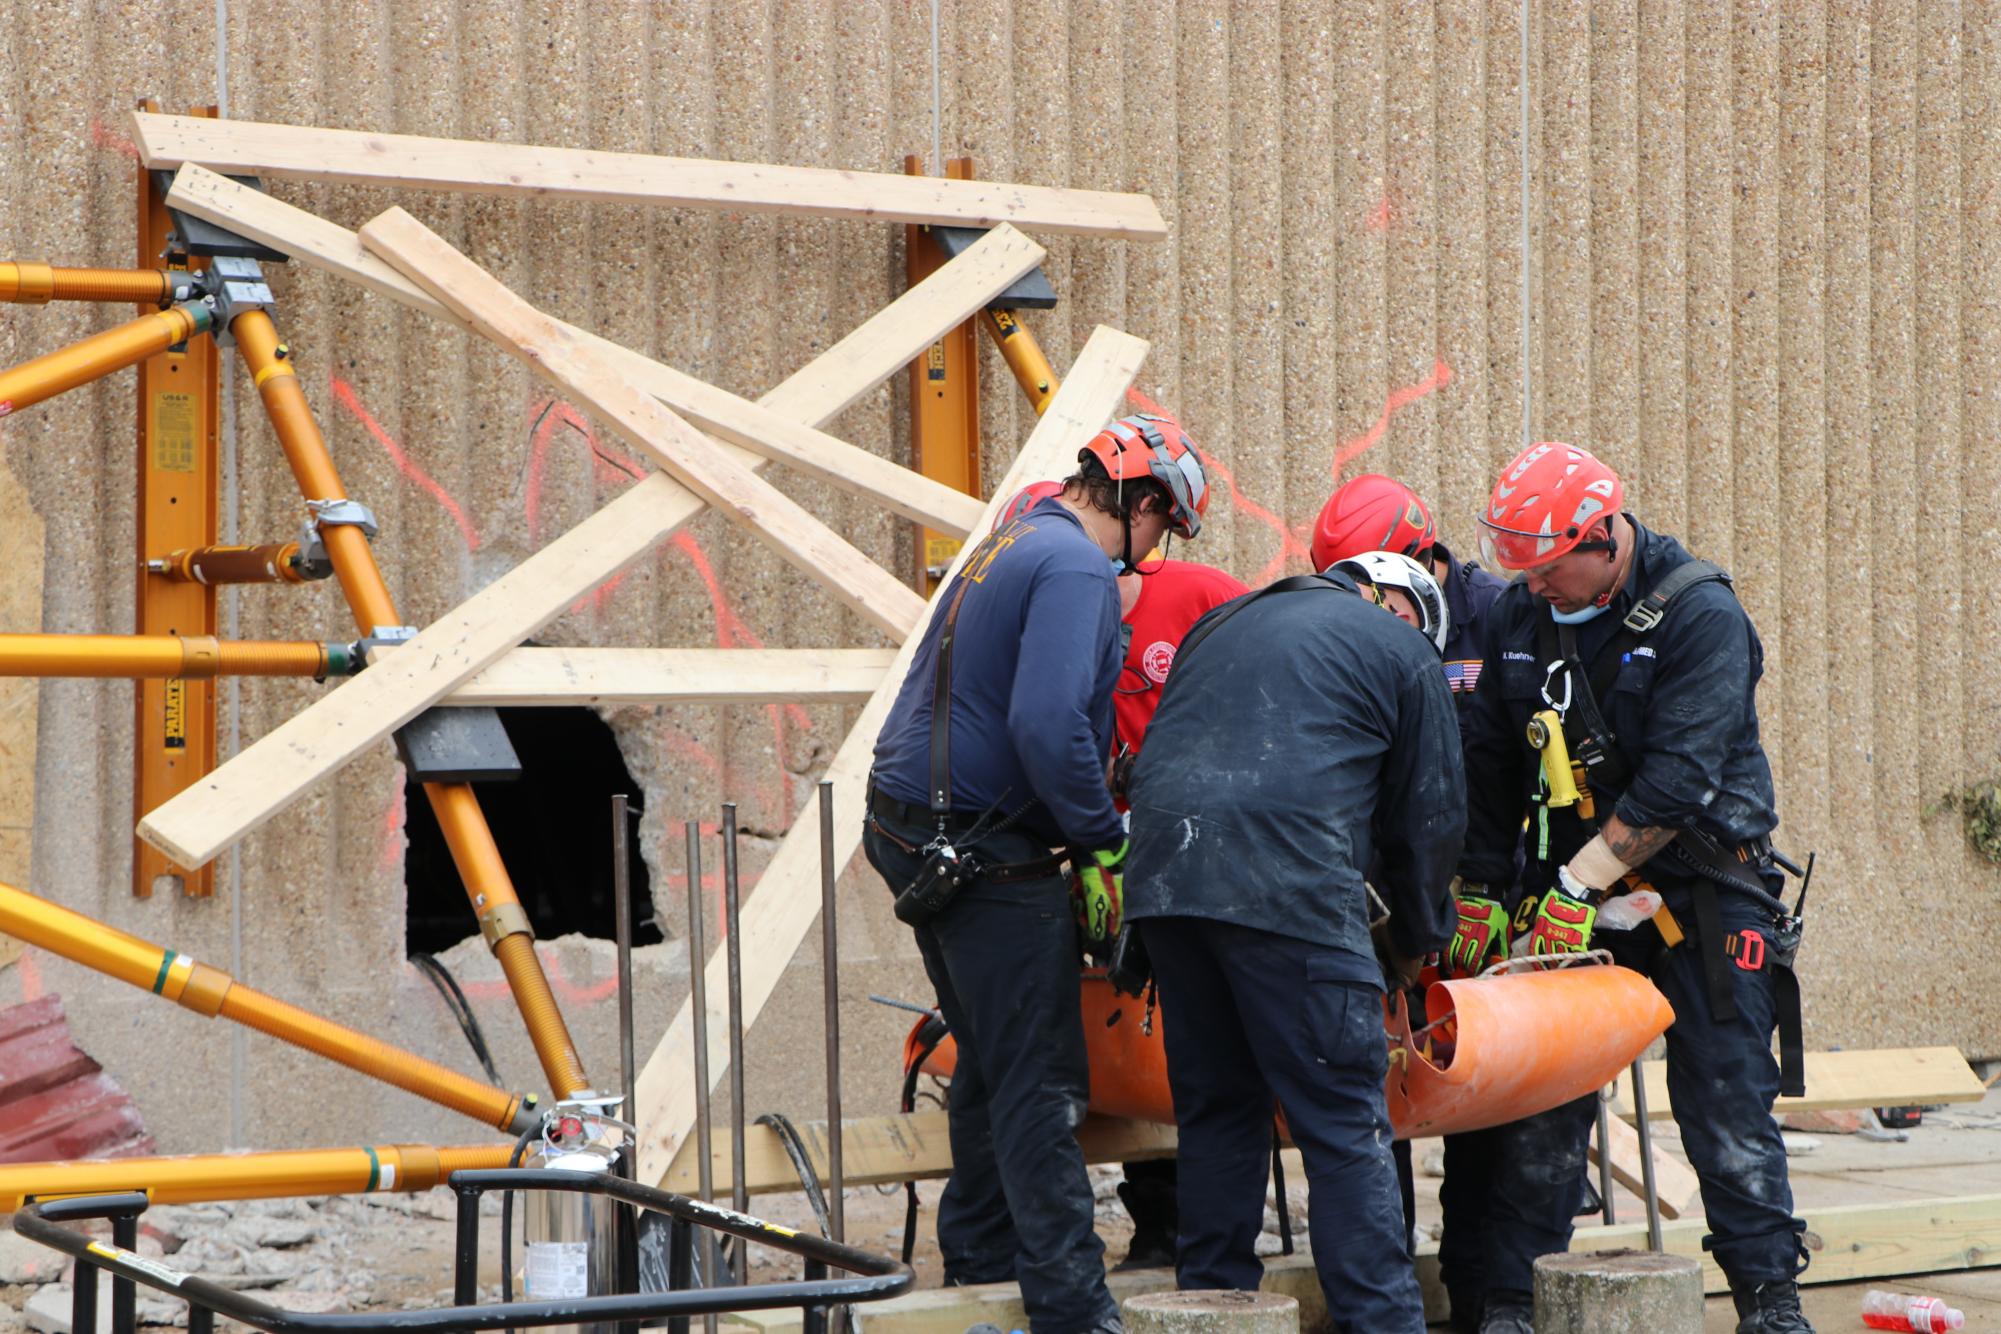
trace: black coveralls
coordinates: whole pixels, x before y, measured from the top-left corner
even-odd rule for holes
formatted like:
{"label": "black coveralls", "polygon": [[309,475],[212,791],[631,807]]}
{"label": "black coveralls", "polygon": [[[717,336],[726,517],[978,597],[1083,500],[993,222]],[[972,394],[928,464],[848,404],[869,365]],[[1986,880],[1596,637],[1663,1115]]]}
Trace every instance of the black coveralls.
{"label": "black coveralls", "polygon": [[[1689,939],[1669,950],[1652,923],[1626,933],[1599,929],[1591,943],[1652,978],[1677,1014],[1667,1036],[1670,1100],[1702,1192],[1716,1260],[1736,1285],[1752,1285],[1796,1277],[1802,1224],[1794,1217],[1782,1141],[1769,1113],[1780,1083],[1770,1044],[1777,1018],[1772,964],[1746,971],[1744,954],[1727,970],[1736,1016],[1719,1023],[1712,1012],[1701,953],[1719,942],[1698,939],[1693,894],[1699,875],[1673,844],[1637,870],[1664,897]],[[1762,648],[1750,619],[1724,583],[1689,586],[1623,660],[1598,705],[1632,773],[1623,790],[1594,791],[1597,816],[1616,813],[1627,826],[1695,830],[1726,850],[1757,842],[1777,825],[1770,771],[1759,738],[1754,691],[1762,669]],[[1537,633],[1548,606],[1519,582],[1504,591],[1490,614],[1485,665],[1464,734],[1470,820],[1460,872],[1467,882],[1505,887],[1514,877],[1517,844],[1524,841],[1523,896],[1540,895],[1594,831],[1570,808],[1554,810],[1533,801],[1538,763],[1524,736],[1530,715],[1565,699],[1562,672],[1550,677]],[[1440,1257],[1453,1289],[1529,1293],[1534,1257],[1568,1247],[1595,1107],[1590,1097],[1493,1131],[1482,1235],[1464,1229]],[[1602,615],[1577,627],[1578,654],[1589,671],[1621,632],[1622,619],[1668,571],[1692,559],[1678,542],[1633,523],[1637,549],[1630,578]],[[1769,937],[1774,915],[1751,897],[1722,888],[1720,908],[1724,934],[1750,929]],[[1753,860],[1746,869],[1776,895],[1784,880],[1767,860]],[[1581,729],[1573,712],[1565,726],[1575,755]]]}
{"label": "black coveralls", "polygon": [[1449,938],[1454,917],[1448,886],[1463,832],[1464,801],[1454,709],[1435,651],[1420,633],[1359,597],[1345,576],[1321,576],[1326,585],[1253,595],[1212,611],[1189,632],[1152,724],[1131,787],[1132,848],[1125,887],[1127,920],[1135,922],[1154,963],[1180,1144],[1178,1281],[1183,1288],[1256,1288],[1262,1268],[1253,1248],[1261,1227],[1276,1096],[1306,1163],[1314,1261],[1337,1327],[1382,1334],[1423,1329],[1422,1302],[1404,1251],[1383,1084],[1387,1067],[1380,968],[1370,938],[1362,869],[1379,855],[1394,946],[1411,958],[1435,951]]}

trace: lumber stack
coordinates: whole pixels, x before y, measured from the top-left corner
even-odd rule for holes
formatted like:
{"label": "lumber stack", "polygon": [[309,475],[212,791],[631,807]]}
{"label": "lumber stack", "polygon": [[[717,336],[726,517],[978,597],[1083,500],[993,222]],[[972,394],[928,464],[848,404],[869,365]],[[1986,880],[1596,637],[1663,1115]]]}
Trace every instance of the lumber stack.
{"label": "lumber stack", "polygon": [[[1028,231],[1143,240],[1163,238],[1167,225],[1150,198],[1113,192],[452,140],[135,112],[131,137],[146,167],[176,171],[170,205],[491,342],[518,358],[660,469],[403,643],[374,651],[368,670],[282,724],[139,821],[139,835],[189,869],[209,863],[424,711],[438,705],[827,699],[863,706],[824,776],[835,783],[838,860],[857,850],[864,774],[877,729],[934,608],[760,474],[774,463],[954,537],[985,531],[995,508],[827,434],[827,423],[1037,266],[1045,255]],[[540,311],[398,207],[353,230],[228,178],[250,174],[282,181],[341,182],[469,193],[989,228],[987,235],[753,403]],[[889,638],[895,649],[690,652],[657,648],[521,649],[521,643],[709,507],[719,511]],[[995,494],[1072,470],[1079,447],[1117,412],[1147,350],[1143,341],[1104,327],[1093,334]],[[745,1021],[754,1023],[818,909],[816,832],[794,823],[742,915]],[[648,1181],[664,1178],[694,1120],[686,1004],[640,1074],[641,1167]],[[725,994],[721,957],[710,967],[710,996]]]}

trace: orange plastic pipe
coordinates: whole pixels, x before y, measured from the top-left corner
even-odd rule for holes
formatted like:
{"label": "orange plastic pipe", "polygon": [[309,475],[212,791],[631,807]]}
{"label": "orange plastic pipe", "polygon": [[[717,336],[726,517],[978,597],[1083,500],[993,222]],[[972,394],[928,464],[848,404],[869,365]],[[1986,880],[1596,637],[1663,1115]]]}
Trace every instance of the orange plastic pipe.
{"label": "orange plastic pipe", "polygon": [[131,1157],[96,1160],[47,1161],[0,1166],[0,1213],[16,1212],[31,1200],[134,1191],[145,1192],[153,1204],[178,1204],[245,1199],[393,1191],[422,1191],[443,1183],[454,1170],[504,1168],[512,1150],[509,1145],[466,1146],[391,1145],[236,1154]]}
{"label": "orange plastic pipe", "polygon": [[[1674,1021],[1671,1007],[1651,982],[1636,972],[1610,965],[1434,983],[1425,994],[1429,1020],[1443,1021],[1414,1038],[1402,1011],[1386,1008],[1385,1035],[1391,1058],[1385,1089],[1391,1124],[1398,1138],[1440,1135],[1501,1124],[1557,1106],[1608,1084]],[[1142,1001],[1115,993],[1100,970],[1087,970],[1082,977],[1081,1008],[1090,1065],[1090,1111],[1171,1125],[1174,1119],[1163,1038],[1164,1013],[1154,1010],[1150,1034],[1144,1031]],[[948,1078],[956,1066],[956,1046],[949,1036],[923,1063],[924,1071]],[[919,1023],[905,1040],[905,1062],[913,1058]]]}
{"label": "orange plastic pipe", "polygon": [[54,300],[147,304],[162,304],[172,296],[172,281],[165,271],[149,269],[133,270],[94,268],[65,268],[30,262],[0,262],[0,301],[27,304],[42,304]]}
{"label": "orange plastic pipe", "polygon": [[533,1122],[532,1100],[508,1093],[235,982],[229,975],[184,955],[120,931],[8,885],[0,884],[0,932],[162,997],[204,1016],[227,1018],[503,1130],[517,1133]]}
{"label": "orange plastic pipe", "polygon": [[[533,933],[469,784],[426,784],[425,789],[472,903],[483,935],[501,964],[545,1073],[559,1098],[589,1089],[583,1066],[532,945]],[[346,495],[324,440],[310,412],[290,361],[282,355],[275,327],[264,310],[248,310],[230,324],[302,492],[308,499],[337,499]],[[353,525],[326,525],[320,538],[362,632],[400,624],[391,596],[363,530]]]}
{"label": "orange plastic pipe", "polygon": [[220,676],[262,676],[325,677],[329,667],[327,647],[319,643],[274,641],[222,641],[210,636],[25,634],[0,634],[0,676],[205,679]]}
{"label": "orange plastic pipe", "polygon": [[213,317],[209,307],[199,304],[185,304],[141,317],[0,373],[0,418],[137,363],[210,328]]}

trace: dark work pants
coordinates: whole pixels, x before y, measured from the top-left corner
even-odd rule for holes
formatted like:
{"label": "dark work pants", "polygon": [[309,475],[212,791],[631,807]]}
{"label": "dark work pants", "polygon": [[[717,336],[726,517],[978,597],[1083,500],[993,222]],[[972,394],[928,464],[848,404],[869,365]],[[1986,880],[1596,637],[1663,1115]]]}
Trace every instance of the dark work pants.
{"label": "dark work pants", "polygon": [[1345,980],[1351,957],[1327,947],[1233,924],[1194,918],[1152,918],[1140,925],[1157,977],[1168,1069],[1180,1139],[1178,1283],[1182,1289],[1256,1289],[1263,1273],[1254,1245],[1261,1231],[1272,1144],[1274,1096],[1303,1158],[1309,1186],[1309,1229],[1316,1268],[1336,1329],[1396,1334],[1424,1329],[1421,1294],[1405,1252],[1403,1221],[1384,1094],[1387,1057],[1380,988]]}
{"label": "dark work pants", "polygon": [[[1773,973],[1729,968],[1736,1017],[1719,1024],[1712,1016],[1701,950],[1715,947],[1694,937],[1676,950],[1661,949],[1657,930],[1644,926],[1631,932],[1599,932],[1591,945],[1611,950],[1619,963],[1648,974],[1672,1006],[1677,1018],[1666,1034],[1669,1099],[1687,1155],[1698,1176],[1710,1235],[1706,1243],[1727,1276],[1739,1287],[1793,1279],[1799,1270],[1801,1223],[1795,1219],[1782,1139],[1770,1112],[1779,1090],[1779,1070],[1770,1046],[1777,1021]],[[1492,1173],[1484,1201],[1485,1291],[1531,1292],[1533,1259],[1568,1248],[1595,1110],[1592,1094],[1551,1111],[1491,1130],[1486,1157]],[[1769,936],[1770,915],[1741,896],[1723,893],[1720,908],[1725,933],[1751,928]],[[1459,1288],[1470,1278],[1450,1205],[1440,1263],[1448,1287]],[[1677,913],[1685,929],[1692,926],[1692,913]],[[1451,1189],[1455,1169],[1449,1161],[1445,1187]]]}
{"label": "dark work pants", "polygon": [[[967,885],[937,918],[914,932],[958,1053],[948,1106],[953,1169],[939,1206],[938,1237],[948,1283],[1017,1281],[1036,1334],[1071,1334],[1115,1318],[1118,1310],[1106,1287],[1102,1242],[1096,1234],[1093,1194],[1075,1132],[1085,1113],[1089,1076],[1080,1008],[1079,958],[1067,879],[1059,875],[1035,881]],[[864,852],[894,892],[908,884],[922,860],[870,827],[865,831]],[[983,841],[978,852],[994,862],[1020,862],[1048,856],[1048,849],[1008,831]],[[894,835],[921,847],[931,831],[885,822]]]}

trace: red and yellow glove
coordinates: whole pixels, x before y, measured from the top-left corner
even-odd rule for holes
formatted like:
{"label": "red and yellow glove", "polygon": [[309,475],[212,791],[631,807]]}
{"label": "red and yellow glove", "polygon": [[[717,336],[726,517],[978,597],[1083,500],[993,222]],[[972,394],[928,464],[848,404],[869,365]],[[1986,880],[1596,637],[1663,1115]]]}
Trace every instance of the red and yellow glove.
{"label": "red and yellow glove", "polygon": [[1122,894],[1123,866],[1129,843],[1123,840],[1117,847],[1092,850],[1078,865],[1078,874],[1073,886],[1073,904],[1078,924],[1088,945],[1102,946],[1115,938],[1122,923],[1123,909]]}
{"label": "red and yellow glove", "polygon": [[1512,952],[1517,957],[1586,952],[1597,917],[1596,903],[1603,895],[1580,881],[1565,867],[1559,869],[1557,886],[1551,888],[1538,900],[1525,900],[1516,923],[1518,934]]}
{"label": "red and yellow glove", "polygon": [[1509,939],[1509,918],[1501,902],[1483,896],[1461,893],[1456,899],[1458,917],[1454,935],[1443,955],[1444,971],[1449,976],[1475,976],[1491,963],[1506,955]]}

